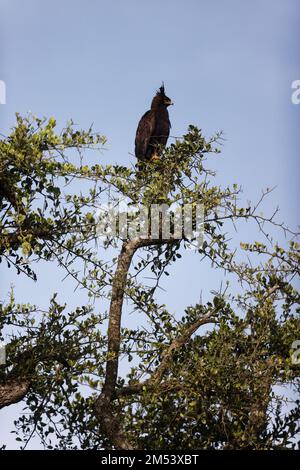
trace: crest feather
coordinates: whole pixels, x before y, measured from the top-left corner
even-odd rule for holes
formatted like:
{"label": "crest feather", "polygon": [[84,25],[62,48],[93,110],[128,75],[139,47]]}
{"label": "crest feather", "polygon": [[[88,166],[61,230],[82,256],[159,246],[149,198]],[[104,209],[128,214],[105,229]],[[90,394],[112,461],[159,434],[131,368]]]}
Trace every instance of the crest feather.
{"label": "crest feather", "polygon": [[165,91],[164,82],[162,82],[162,84],[157,93],[164,95],[165,95]]}

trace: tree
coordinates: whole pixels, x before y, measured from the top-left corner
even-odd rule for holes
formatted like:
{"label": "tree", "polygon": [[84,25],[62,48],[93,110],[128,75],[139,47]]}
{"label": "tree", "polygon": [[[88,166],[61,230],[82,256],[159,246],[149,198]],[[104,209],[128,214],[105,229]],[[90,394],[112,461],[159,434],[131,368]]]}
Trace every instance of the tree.
{"label": "tree", "polygon": [[[300,338],[298,277],[299,273],[299,246],[296,233],[277,221],[277,211],[270,217],[261,216],[260,207],[271,190],[264,191],[257,204],[239,205],[240,188],[235,185],[225,188],[213,184],[215,173],[206,167],[211,153],[218,153],[219,133],[207,141],[197,127],[190,126],[188,132],[164,151],[161,160],[152,162],[137,177],[135,169],[114,165],[83,165],[83,149],[104,144],[106,139],[89,131],[75,131],[72,122],[59,134],[54,133],[55,119],[47,121],[19,117],[12,135],[1,141],[1,257],[23,274],[33,277],[32,260],[57,260],[62,269],[101,307],[96,310],[92,301],[66,314],[66,306],[60,305],[56,294],[52,297],[48,312],[40,312],[37,307],[16,304],[12,295],[9,303],[2,306],[1,329],[12,327],[13,335],[7,347],[8,362],[1,367],[0,398],[1,407],[25,398],[28,411],[15,424],[23,448],[35,432],[47,448],[190,449],[281,449],[294,447],[299,429],[300,402],[292,399],[299,386],[299,366],[291,352],[292,344]],[[193,242],[182,233],[179,239],[173,235],[152,237],[107,234],[99,238],[99,204],[116,204],[122,196],[132,204],[148,208],[153,204],[202,205],[204,209],[204,244],[200,247],[195,245],[200,265],[210,261],[210,269],[224,273],[225,284],[213,286],[209,302],[188,306],[178,319],[158,302],[157,291],[169,269],[173,269]],[[237,235],[230,241],[231,227],[242,223],[255,224],[258,228],[258,241],[237,244]],[[135,328],[128,328],[123,318],[125,298],[136,315]],[[274,239],[278,229],[291,239],[282,248]],[[120,362],[125,359],[129,362],[126,375],[119,372]],[[294,395],[285,394],[283,385],[294,388]],[[144,273],[153,275],[146,285],[141,279]],[[22,392],[17,397],[15,383],[23,384]],[[80,165],[74,163],[74,148],[80,156]],[[87,195],[78,194],[77,178]]]}

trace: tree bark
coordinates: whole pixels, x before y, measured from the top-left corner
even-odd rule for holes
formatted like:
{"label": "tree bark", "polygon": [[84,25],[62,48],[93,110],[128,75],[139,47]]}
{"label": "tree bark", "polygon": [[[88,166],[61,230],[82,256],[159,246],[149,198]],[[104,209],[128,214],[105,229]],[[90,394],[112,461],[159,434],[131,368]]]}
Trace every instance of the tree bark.
{"label": "tree bark", "polygon": [[120,344],[121,339],[120,334],[122,310],[127,277],[132,258],[137,249],[142,247],[167,243],[173,243],[178,241],[172,238],[166,240],[164,239],[144,239],[138,238],[136,239],[124,241],[118,258],[118,262],[112,285],[112,294],[109,313],[108,338],[108,347],[106,368],[105,381],[101,394],[97,399],[94,405],[95,415],[113,444],[117,449],[126,450],[134,449],[122,431],[120,420],[113,414],[113,401],[115,394],[118,372]]}
{"label": "tree bark", "polygon": [[24,398],[28,391],[30,387],[30,380],[26,379],[9,379],[4,384],[0,384],[0,409],[6,406],[16,403],[20,401]]}

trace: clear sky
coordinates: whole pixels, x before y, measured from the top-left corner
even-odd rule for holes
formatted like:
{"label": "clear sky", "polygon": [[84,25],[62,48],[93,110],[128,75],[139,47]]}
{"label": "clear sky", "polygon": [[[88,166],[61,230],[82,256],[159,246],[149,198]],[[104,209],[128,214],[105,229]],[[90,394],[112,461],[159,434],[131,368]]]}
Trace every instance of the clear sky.
{"label": "clear sky", "polygon": [[[300,77],[300,2],[296,0],[97,0],[0,0],[0,79],[5,81],[7,89],[7,103],[0,106],[0,133],[7,134],[14,121],[14,112],[24,114],[29,111],[38,116],[55,116],[61,127],[70,117],[83,128],[94,123],[94,128],[108,137],[107,151],[101,157],[105,163],[116,162],[126,165],[133,164],[134,136],[138,120],[149,107],[153,95],[164,79],[167,93],[176,105],[170,109],[173,136],[183,135],[189,124],[198,125],[208,136],[222,129],[225,135],[222,157],[212,157],[211,166],[218,171],[217,182],[225,186],[234,182],[243,184],[245,199],[258,199],[262,188],[277,186],[267,209],[281,206],[281,218],[294,228],[299,222],[299,142],[300,106],[291,103],[291,83]],[[185,305],[198,301],[201,293],[217,287],[215,274],[200,275],[198,258],[189,252],[163,286],[168,290],[161,294],[162,300],[179,313]],[[21,281],[1,266],[0,298],[5,300],[10,283],[15,285],[18,300],[47,304],[52,292],[60,289],[60,279],[55,274],[55,268],[41,267],[38,287],[28,280]],[[0,415],[9,429],[20,405],[0,411]],[[14,442],[1,423],[0,438],[13,448]],[[252,233],[246,233],[250,240]]]}

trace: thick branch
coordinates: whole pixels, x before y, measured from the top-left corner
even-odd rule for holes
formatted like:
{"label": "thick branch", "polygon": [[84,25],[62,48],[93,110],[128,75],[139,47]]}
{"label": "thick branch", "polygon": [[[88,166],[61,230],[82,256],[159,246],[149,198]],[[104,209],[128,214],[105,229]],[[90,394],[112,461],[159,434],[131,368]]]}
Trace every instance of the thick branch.
{"label": "thick branch", "polygon": [[101,394],[95,402],[95,413],[97,418],[102,425],[117,449],[131,449],[133,448],[122,433],[119,421],[113,414],[112,409],[112,401],[115,391],[118,374],[119,356],[121,336],[120,335],[122,309],[127,277],[133,255],[138,248],[154,245],[159,245],[167,243],[173,243],[178,240],[171,238],[167,240],[163,239],[159,239],[155,240],[138,238],[124,242],[118,260],[117,267],[112,286],[112,294],[109,314],[108,337],[108,349],[105,380]]}
{"label": "thick branch", "polygon": [[160,364],[149,380],[150,382],[155,383],[159,383],[162,379],[163,375],[168,367],[172,358],[174,352],[182,347],[186,343],[199,327],[205,324],[211,323],[215,323],[215,320],[213,319],[214,311],[200,318],[188,327],[186,329],[179,337],[175,338],[167,349],[164,353]]}
{"label": "thick branch", "polygon": [[120,345],[120,338],[121,318],[125,286],[128,272],[132,258],[137,247],[134,242],[124,242],[119,256],[118,263],[112,286],[112,293],[109,316],[108,335],[108,353],[105,382],[102,393],[106,395],[110,399],[114,391],[117,379],[118,371],[118,364]]}
{"label": "thick branch", "polygon": [[30,380],[23,378],[18,379],[7,380],[4,384],[0,384],[0,409],[6,406],[16,403],[20,401],[24,398],[28,391],[30,387]]}
{"label": "thick branch", "polygon": [[[160,383],[166,370],[168,367],[172,359],[173,353],[184,345],[201,325],[217,322],[214,318],[215,310],[202,317],[186,328],[184,332],[180,336],[176,337],[168,347],[163,354],[161,362],[150,378],[143,382],[135,384],[131,386],[125,387],[116,391],[115,397],[140,393],[145,386],[149,390],[156,388]],[[176,388],[176,384],[169,382],[165,382],[160,385],[162,391],[165,391]]]}
{"label": "thick branch", "polygon": [[38,227],[34,228],[30,227],[27,228],[24,223],[21,228],[19,228],[14,232],[9,233],[5,234],[1,234],[0,243],[0,254],[4,253],[8,249],[9,249],[13,246],[16,248],[21,245],[21,241],[20,237],[24,237],[31,234],[34,238],[46,240],[53,240],[53,231],[46,230],[42,227]]}
{"label": "thick branch", "polygon": [[[0,384],[0,409],[20,401],[26,396],[30,388],[34,372],[38,363],[43,360],[40,356],[34,354],[38,347],[33,347],[17,355],[13,360],[16,364],[10,372],[6,376]],[[70,367],[66,359],[55,353],[49,353],[44,359],[49,360],[57,360],[58,363],[67,368]]]}

